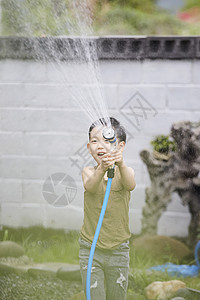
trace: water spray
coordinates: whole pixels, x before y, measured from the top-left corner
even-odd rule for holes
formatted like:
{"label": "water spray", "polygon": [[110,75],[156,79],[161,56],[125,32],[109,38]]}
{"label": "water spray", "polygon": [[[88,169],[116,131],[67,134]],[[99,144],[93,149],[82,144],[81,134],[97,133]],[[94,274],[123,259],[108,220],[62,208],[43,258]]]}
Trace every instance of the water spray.
{"label": "water spray", "polygon": [[[91,300],[90,293],[90,285],[91,273],[93,258],[97,241],[99,236],[103,220],[107,205],[110,193],[111,186],[113,177],[114,177],[114,170],[115,166],[113,163],[113,166],[109,168],[108,169],[107,173],[108,179],[106,190],[102,207],[98,222],[94,236],[93,241],[90,252],[87,269],[86,290],[86,296],[87,300]],[[110,142],[111,143],[111,147],[110,152],[111,152],[115,149],[117,144],[117,140],[115,132],[112,127],[105,127],[102,132],[104,138]]]}

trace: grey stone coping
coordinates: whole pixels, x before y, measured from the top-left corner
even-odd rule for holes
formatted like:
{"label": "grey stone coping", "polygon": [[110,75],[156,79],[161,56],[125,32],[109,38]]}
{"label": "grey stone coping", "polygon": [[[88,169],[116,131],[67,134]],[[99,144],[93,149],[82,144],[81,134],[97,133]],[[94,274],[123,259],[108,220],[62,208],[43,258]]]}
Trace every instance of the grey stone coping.
{"label": "grey stone coping", "polygon": [[28,272],[28,271],[30,267],[29,265],[13,265],[6,263],[0,263],[0,276],[3,275],[12,274],[10,273],[20,274]]}
{"label": "grey stone coping", "polygon": [[93,44],[97,49],[98,59],[116,59],[131,60],[154,59],[200,59],[200,36],[129,36],[114,36],[82,38],[78,37],[65,37],[34,37],[30,38],[26,37],[0,37],[0,59],[4,59],[8,58],[15,59],[42,59],[46,60],[55,59],[55,55],[60,60],[66,60],[81,59],[80,55],[83,55],[82,47],[86,44],[89,48]]}
{"label": "grey stone coping", "polygon": [[80,266],[79,265],[75,265],[64,263],[43,263],[39,264],[35,263],[25,265],[19,264],[5,263],[7,262],[3,263],[0,262],[0,276],[12,273],[18,274],[27,273],[30,275],[35,276],[44,276],[49,275],[60,278],[61,279],[71,281],[80,281],[81,279],[80,270]]}

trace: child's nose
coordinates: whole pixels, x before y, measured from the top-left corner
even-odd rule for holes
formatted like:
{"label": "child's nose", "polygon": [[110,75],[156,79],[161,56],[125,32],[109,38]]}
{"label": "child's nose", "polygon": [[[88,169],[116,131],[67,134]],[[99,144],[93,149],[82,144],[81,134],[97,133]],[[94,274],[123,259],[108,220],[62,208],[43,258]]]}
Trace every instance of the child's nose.
{"label": "child's nose", "polygon": [[98,149],[103,149],[104,147],[102,143],[100,141],[98,144]]}

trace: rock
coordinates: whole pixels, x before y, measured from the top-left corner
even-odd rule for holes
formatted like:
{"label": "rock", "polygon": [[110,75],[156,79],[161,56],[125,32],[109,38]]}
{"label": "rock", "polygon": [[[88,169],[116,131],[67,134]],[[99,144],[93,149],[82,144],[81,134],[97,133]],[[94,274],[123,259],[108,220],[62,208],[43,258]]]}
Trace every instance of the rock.
{"label": "rock", "polygon": [[175,292],[174,297],[180,297],[187,298],[191,296],[191,295],[190,291],[186,288],[181,288],[179,289]]}
{"label": "rock", "polygon": [[52,262],[48,263],[35,264],[28,269],[28,274],[33,276],[35,277],[43,275],[43,276],[47,276],[52,275],[50,276],[56,277],[56,274],[59,268],[65,264],[61,263],[50,263]]}
{"label": "rock", "polygon": [[72,281],[81,281],[80,268],[80,266],[78,265],[72,265],[68,264],[70,265],[65,265],[60,268],[59,269],[57,272],[57,277],[61,279]]}
{"label": "rock", "polygon": [[172,300],[185,300],[185,298],[181,297],[176,297],[174,298],[170,299]]}
{"label": "rock", "polygon": [[15,274],[19,274],[26,273],[28,269],[28,267],[26,266],[22,266],[10,265],[2,263],[0,263],[0,276],[9,274],[13,273]]}
{"label": "rock", "polygon": [[173,258],[177,264],[177,260],[181,261],[184,257],[188,256],[191,252],[189,248],[184,244],[182,242],[178,241],[175,239],[165,236],[158,236],[160,235],[153,236],[145,235],[140,237],[133,240],[132,245],[135,250],[141,253],[143,253],[149,257],[150,256],[154,258],[170,257],[170,262],[173,262]]}
{"label": "rock", "polygon": [[81,281],[80,271],[80,267],[79,265],[75,265],[62,263],[51,263],[53,262],[46,263],[36,264],[26,256],[21,256],[23,257],[15,258],[10,258],[12,257],[5,258],[1,258],[0,261],[0,275],[3,275],[13,273],[18,274],[27,272],[30,275],[35,277],[40,276],[50,276],[57,277],[60,279],[64,279],[70,281]]}
{"label": "rock", "polygon": [[6,265],[7,264],[0,263],[0,275],[3,276],[1,275],[6,275],[14,272],[13,267]]}
{"label": "rock", "polygon": [[24,255],[25,252],[23,247],[14,242],[10,241],[2,241],[4,242],[0,242],[0,257],[19,257],[23,255]]}
{"label": "rock", "polygon": [[9,273],[19,274],[26,273],[28,270],[28,268],[32,267],[33,263],[33,260],[28,257],[24,255],[23,256],[17,257],[1,257],[0,260],[0,275],[11,274]]}
{"label": "rock", "polygon": [[69,264],[61,263],[44,263],[40,264],[35,264],[28,269],[28,274],[29,274],[35,277],[42,275],[45,276],[52,276],[57,277],[60,279],[62,279],[70,281],[79,281],[81,280],[80,271],[80,266],[78,265]]}
{"label": "rock", "polygon": [[185,283],[181,281],[177,280],[173,280],[169,281],[160,282],[162,281],[156,281],[152,283],[145,288],[146,295],[148,299],[151,299],[164,300],[170,297],[174,296],[174,294],[177,290],[181,288],[185,288]]}

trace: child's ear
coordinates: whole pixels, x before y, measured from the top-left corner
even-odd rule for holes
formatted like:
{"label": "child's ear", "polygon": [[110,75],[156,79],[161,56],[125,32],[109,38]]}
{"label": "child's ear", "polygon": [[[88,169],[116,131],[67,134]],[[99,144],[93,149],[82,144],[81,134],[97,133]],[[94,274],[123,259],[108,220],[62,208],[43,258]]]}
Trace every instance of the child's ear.
{"label": "child's ear", "polygon": [[90,143],[87,143],[87,148],[90,154],[91,154],[90,147]]}
{"label": "child's ear", "polygon": [[123,151],[125,146],[125,142],[123,141],[121,141],[118,145],[118,149],[121,151]]}

